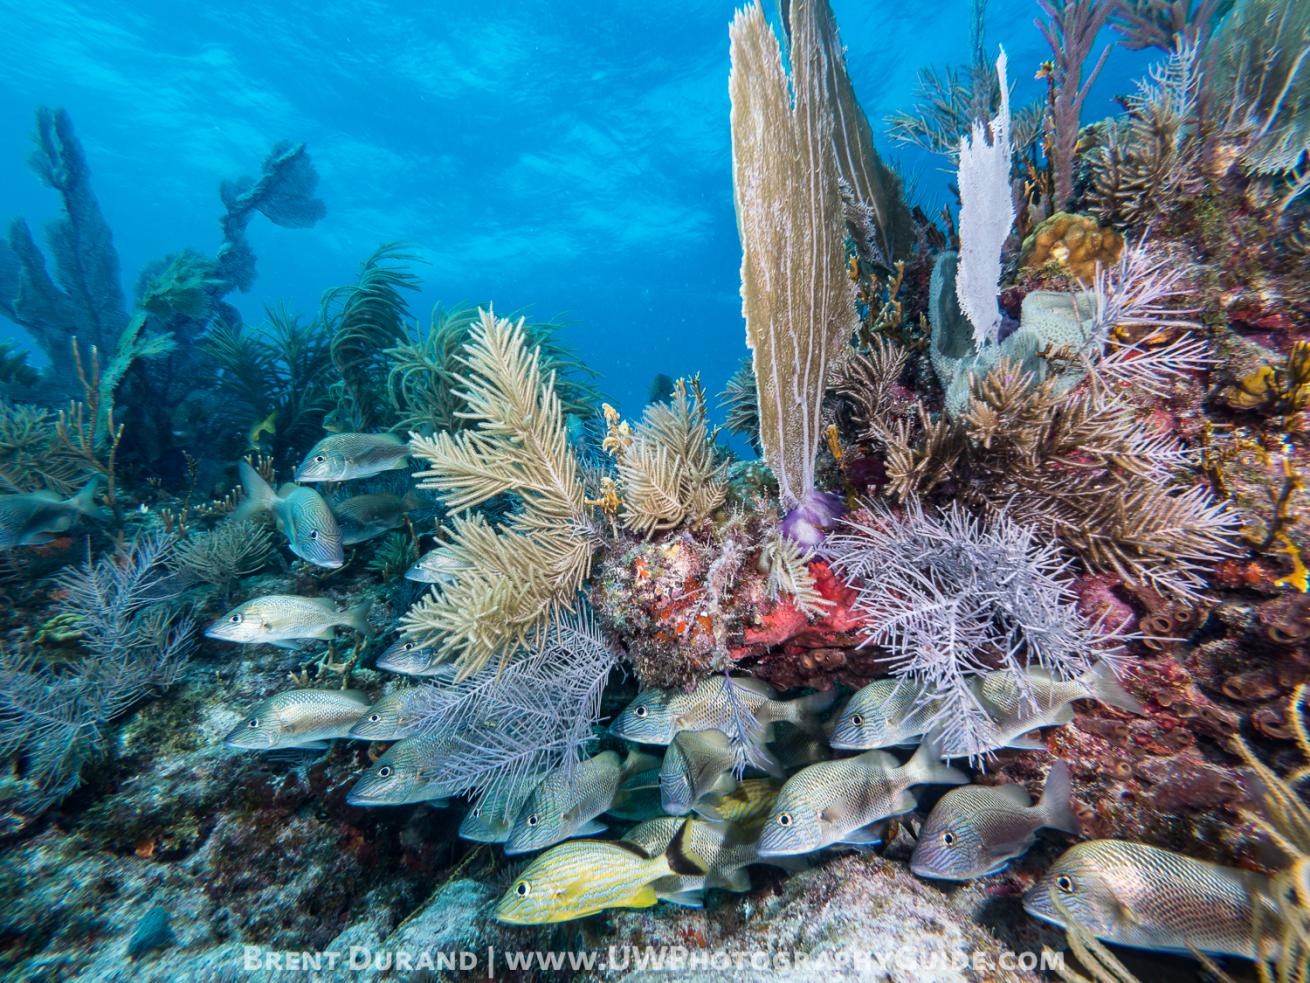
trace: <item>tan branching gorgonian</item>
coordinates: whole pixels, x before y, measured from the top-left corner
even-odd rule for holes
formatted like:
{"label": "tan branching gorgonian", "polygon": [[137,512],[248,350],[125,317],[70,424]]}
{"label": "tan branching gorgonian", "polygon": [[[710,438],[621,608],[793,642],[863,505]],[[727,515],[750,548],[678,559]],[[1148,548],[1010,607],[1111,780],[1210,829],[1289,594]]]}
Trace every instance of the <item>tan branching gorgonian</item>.
{"label": "tan branching gorgonian", "polygon": [[785,596],[790,598],[797,608],[807,615],[820,616],[834,603],[820,594],[808,565],[809,557],[795,542],[775,531],[766,536],[761,546],[759,564],[767,576],[767,588],[770,599],[777,601]]}
{"label": "tan branching gorgonian", "polygon": [[[444,534],[459,576],[439,592],[422,598],[402,619],[401,628],[418,643],[435,647],[456,664],[463,678],[495,658],[504,660],[520,645],[540,639],[542,631],[564,610],[572,610],[574,598],[591,569],[596,540],[578,464],[570,446],[552,374],[542,374],[538,351],[527,346],[522,318],[516,324],[481,310],[461,360],[466,370],[462,412],[476,425],[457,434],[410,435],[413,453],[429,462],[429,469],[418,474],[420,488],[437,491],[455,515]],[[506,493],[519,500],[500,528],[492,528],[481,516],[457,514]]]}
{"label": "tan branching gorgonian", "polygon": [[51,412],[36,406],[0,401],[0,493],[48,490],[69,495],[89,474],[80,455],[70,454],[56,432],[57,417]]}
{"label": "tan branching gorgonian", "polygon": [[932,418],[922,409],[916,426],[903,421],[889,434],[887,462],[889,491],[900,498],[926,494],[949,480],[960,498],[992,515],[1002,512],[1021,522],[1042,527],[1075,549],[1089,566],[1171,595],[1191,597],[1204,585],[1207,566],[1232,553],[1237,517],[1202,485],[1184,486],[1176,478],[1181,459],[1176,447],[1137,421],[1131,407],[1093,386],[1062,395],[1051,378],[1039,384],[1012,362],[1003,361],[973,385],[970,401],[957,422]]}
{"label": "tan branching gorgonian", "polygon": [[698,381],[678,380],[669,401],[649,404],[640,422],[631,430],[631,439],[617,458],[619,488],[623,505],[622,520],[627,528],[646,535],[674,528],[684,522],[702,519],[723,502],[726,493],[724,467],[715,459],[714,436],[707,423],[704,396]]}

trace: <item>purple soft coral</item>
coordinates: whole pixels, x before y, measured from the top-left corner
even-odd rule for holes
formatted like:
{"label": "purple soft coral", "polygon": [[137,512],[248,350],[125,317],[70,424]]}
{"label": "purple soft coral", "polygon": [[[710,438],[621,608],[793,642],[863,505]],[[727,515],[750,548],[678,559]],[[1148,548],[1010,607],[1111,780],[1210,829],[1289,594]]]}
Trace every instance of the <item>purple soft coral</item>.
{"label": "purple soft coral", "polygon": [[806,550],[812,550],[821,545],[827,534],[846,510],[844,499],[835,494],[811,490],[782,520],[781,528],[783,535]]}

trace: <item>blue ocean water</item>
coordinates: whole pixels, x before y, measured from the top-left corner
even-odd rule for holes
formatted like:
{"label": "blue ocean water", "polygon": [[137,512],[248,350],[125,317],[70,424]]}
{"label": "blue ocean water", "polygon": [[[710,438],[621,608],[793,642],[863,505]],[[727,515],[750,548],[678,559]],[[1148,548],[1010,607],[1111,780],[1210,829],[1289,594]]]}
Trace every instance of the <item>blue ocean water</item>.
{"label": "blue ocean water", "polygon": [[[26,167],[36,105],[68,108],[89,158],[95,190],[114,234],[128,294],[142,265],[186,245],[208,254],[218,245],[219,181],[254,172],[276,140],[306,141],[318,172],[328,216],[310,230],[287,230],[259,220],[250,227],[260,275],[249,293],[229,297],[252,324],[272,302],[312,316],[324,289],[352,280],[360,262],[382,242],[403,241],[426,260],[414,315],[425,320],[432,304],[484,303],[570,321],[567,339],[603,377],[603,391],[632,414],[645,402],[654,373],[702,373],[708,390],[717,391],[746,351],[738,290],[740,252],[732,206],[727,87],[729,1],[675,0],[666,3],[452,2],[189,3],[5,0],[0,15],[0,218],[23,214],[36,229],[56,213],[58,201]],[[857,92],[873,122],[911,104],[918,69],[967,62],[971,3],[913,4],[833,0]],[[1017,106],[1042,95],[1034,71],[1049,52],[1033,23],[1035,2],[992,0],[987,11],[987,44],[1008,49]],[[879,138],[879,149],[904,172],[914,201],[934,216],[951,198],[941,160]],[[1148,59],[1116,47],[1083,112],[1086,120],[1105,115]],[[0,337],[23,331],[0,321]]]}

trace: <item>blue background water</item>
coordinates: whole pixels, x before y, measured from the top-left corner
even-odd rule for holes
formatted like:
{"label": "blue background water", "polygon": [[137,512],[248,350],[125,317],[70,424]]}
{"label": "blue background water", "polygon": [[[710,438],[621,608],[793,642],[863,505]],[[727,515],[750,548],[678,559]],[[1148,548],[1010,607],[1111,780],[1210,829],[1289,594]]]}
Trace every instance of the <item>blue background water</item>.
{"label": "blue background water", "polygon": [[[732,205],[727,87],[729,2],[388,2],[381,0],[211,3],[0,1],[0,219],[22,213],[37,227],[56,212],[57,200],[26,167],[36,105],[66,106],[88,154],[100,203],[115,234],[129,295],[142,264],[186,245],[211,254],[218,242],[219,181],[256,172],[268,148],[279,139],[306,140],[319,173],[328,217],[311,230],[283,230],[259,218],[250,227],[260,275],[251,293],[230,297],[254,324],[270,302],[311,315],[324,289],[353,279],[359,263],[382,241],[404,240],[425,258],[424,290],[412,309],[425,320],[433,303],[486,302],[573,322],[567,338],[604,376],[604,388],[629,414],[639,412],[654,374],[700,371],[716,392],[745,351],[738,287],[739,248]],[[833,0],[858,94],[873,122],[911,103],[917,69],[969,59],[969,2],[920,3]],[[992,0],[988,14],[988,46],[1006,45],[1017,106],[1042,95],[1032,73],[1049,52],[1033,24],[1035,2]],[[880,141],[880,149],[903,168],[918,203],[933,215],[949,197],[941,160]],[[1107,113],[1149,59],[1116,49],[1085,111],[1085,120]],[[0,335],[20,330],[0,320]]]}

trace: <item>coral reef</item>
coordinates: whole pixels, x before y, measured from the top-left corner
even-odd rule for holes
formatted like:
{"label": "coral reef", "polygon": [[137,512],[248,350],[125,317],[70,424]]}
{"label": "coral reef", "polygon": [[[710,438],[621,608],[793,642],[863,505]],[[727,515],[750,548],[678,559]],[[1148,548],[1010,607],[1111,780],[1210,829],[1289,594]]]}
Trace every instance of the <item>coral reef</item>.
{"label": "coral reef", "polygon": [[1024,240],[1019,259],[1020,266],[1039,270],[1049,264],[1059,267],[1076,279],[1086,284],[1094,283],[1098,269],[1107,269],[1119,262],[1124,246],[1123,237],[1112,229],[1101,228],[1094,217],[1061,212],[1051,216],[1034,228]]}

